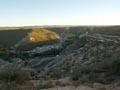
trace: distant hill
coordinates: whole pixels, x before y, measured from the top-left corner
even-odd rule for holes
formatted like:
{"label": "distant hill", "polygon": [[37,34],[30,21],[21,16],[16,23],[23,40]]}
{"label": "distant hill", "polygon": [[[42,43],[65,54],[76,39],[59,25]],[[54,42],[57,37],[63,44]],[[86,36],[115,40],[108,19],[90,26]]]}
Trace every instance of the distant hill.
{"label": "distant hill", "polygon": [[33,30],[29,29],[25,29],[27,30],[20,29],[18,30],[1,30],[0,33],[0,45],[4,45],[6,47],[13,46],[14,45],[23,38],[27,36],[28,34],[29,33]]}
{"label": "distant hill", "polygon": [[60,38],[58,34],[52,31],[45,29],[39,28],[35,28],[33,29],[23,29],[9,30],[1,30],[0,33],[0,45],[4,45],[6,47],[14,46],[15,45],[17,46],[22,44],[33,43],[41,42],[51,40],[58,39]]}
{"label": "distant hill", "polygon": [[22,45],[24,44],[33,43],[31,44],[35,43],[47,41],[51,40],[58,39],[61,37],[67,36],[68,35],[72,33],[73,34],[77,34],[85,32],[86,31],[82,28],[87,28],[85,27],[9,27],[11,28],[7,27],[2,27],[4,28],[0,28],[0,45],[4,45],[6,47],[10,47],[15,45],[18,46],[22,44]]}
{"label": "distant hill", "polygon": [[[60,26],[62,27],[58,26],[29,26],[27,27],[4,27],[0,28],[0,45],[7,47],[16,46],[21,46],[28,45],[26,46],[30,45],[32,46],[41,45],[42,42],[42,46],[44,41],[46,44],[47,44],[49,43],[46,43],[46,42],[50,41],[50,44],[52,40],[52,42],[53,44],[53,41],[59,39],[61,37],[63,39],[64,39],[68,36],[73,35],[77,35],[79,36],[80,34],[91,33],[91,34],[94,33],[106,34],[114,35],[114,34],[119,36],[120,34],[119,29],[120,31],[120,26],[112,26],[110,27],[106,26],[102,27],[92,26]],[[110,30],[114,30],[116,32],[112,33],[114,32]],[[110,32],[107,32],[108,31]]]}

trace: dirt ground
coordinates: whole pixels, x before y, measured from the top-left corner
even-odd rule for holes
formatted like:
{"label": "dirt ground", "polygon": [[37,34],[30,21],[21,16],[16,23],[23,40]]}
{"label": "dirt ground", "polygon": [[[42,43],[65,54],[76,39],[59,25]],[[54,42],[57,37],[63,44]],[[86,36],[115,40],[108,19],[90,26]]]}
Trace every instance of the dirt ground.
{"label": "dirt ground", "polygon": [[120,90],[120,85],[119,87],[115,87],[112,85],[104,85],[97,84],[93,85],[89,85],[91,86],[87,85],[82,85],[77,87],[71,86],[57,87],[52,88],[48,89],[42,89],[45,90]]}

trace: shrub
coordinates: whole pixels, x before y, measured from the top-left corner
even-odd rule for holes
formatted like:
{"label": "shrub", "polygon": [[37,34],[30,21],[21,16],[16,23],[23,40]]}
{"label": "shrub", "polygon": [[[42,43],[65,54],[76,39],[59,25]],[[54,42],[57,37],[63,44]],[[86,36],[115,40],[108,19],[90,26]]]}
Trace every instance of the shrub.
{"label": "shrub", "polygon": [[72,69],[71,78],[71,79],[75,81],[78,80],[79,80],[79,78],[82,74],[80,67],[81,66],[76,66]]}
{"label": "shrub", "polygon": [[24,71],[19,68],[15,67],[7,67],[2,70],[0,70],[0,79],[2,82],[6,82],[6,83],[10,82],[23,83],[27,80],[29,79],[28,74]]}
{"label": "shrub", "polygon": [[54,68],[56,69],[52,69],[49,73],[51,78],[58,79],[62,77],[62,73],[63,73],[61,69],[59,68]]}
{"label": "shrub", "polygon": [[10,83],[4,84],[0,86],[0,90],[36,90],[36,89],[33,85],[33,84],[29,82],[22,84],[17,84],[14,82]]}
{"label": "shrub", "polygon": [[112,59],[111,68],[112,73],[119,75],[120,75],[120,53],[113,55],[111,59]]}
{"label": "shrub", "polygon": [[114,53],[108,61],[107,59],[105,63],[104,61],[104,67],[103,68],[105,69],[110,73],[114,75],[120,75],[120,53],[115,53],[115,55]]}
{"label": "shrub", "polygon": [[46,89],[54,87],[53,86],[53,82],[50,80],[46,81],[40,81],[38,88],[38,90],[42,89]]}

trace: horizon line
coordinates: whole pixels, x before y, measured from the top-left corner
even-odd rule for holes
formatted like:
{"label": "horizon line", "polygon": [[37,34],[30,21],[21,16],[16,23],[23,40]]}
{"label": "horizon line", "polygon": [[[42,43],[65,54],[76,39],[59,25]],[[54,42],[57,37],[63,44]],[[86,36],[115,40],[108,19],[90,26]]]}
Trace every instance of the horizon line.
{"label": "horizon line", "polygon": [[65,26],[74,26],[72,27],[77,26],[75,27],[80,26],[120,26],[120,25],[117,24],[113,25],[115,24],[110,24],[106,25],[108,24],[102,25],[103,24],[93,25],[89,25],[85,24],[87,25],[18,25],[12,26],[14,25],[8,26],[10,25],[4,26],[0,26],[0,28],[11,28],[15,27],[13,28],[17,27],[15,28],[20,27],[49,27],[56,26],[54,27]]}

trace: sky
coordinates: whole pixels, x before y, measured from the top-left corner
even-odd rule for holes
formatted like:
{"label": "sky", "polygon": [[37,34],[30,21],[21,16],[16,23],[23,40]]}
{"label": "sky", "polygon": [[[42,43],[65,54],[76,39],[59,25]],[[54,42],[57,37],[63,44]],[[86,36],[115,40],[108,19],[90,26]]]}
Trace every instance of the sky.
{"label": "sky", "polygon": [[22,26],[47,25],[120,25],[120,0],[0,0],[0,27],[7,26]]}

